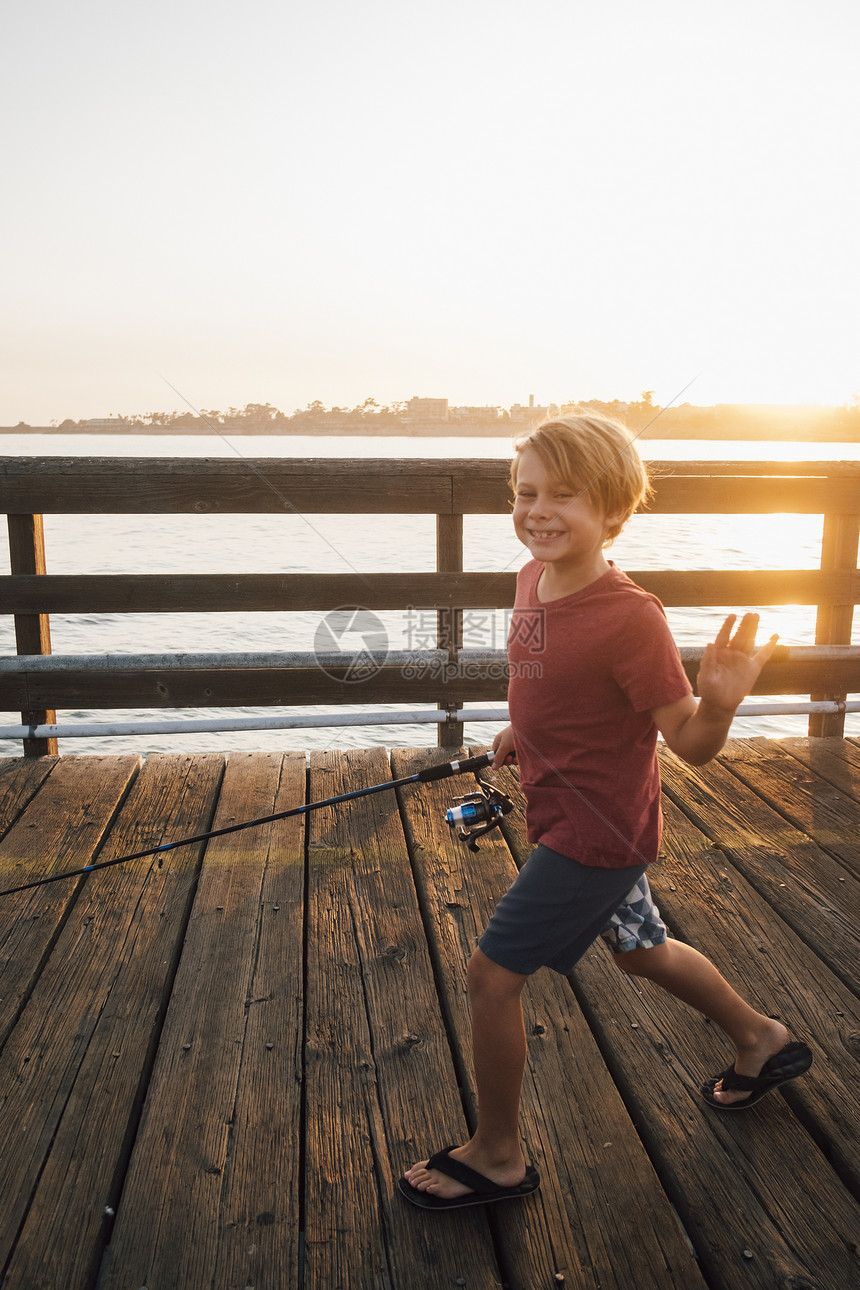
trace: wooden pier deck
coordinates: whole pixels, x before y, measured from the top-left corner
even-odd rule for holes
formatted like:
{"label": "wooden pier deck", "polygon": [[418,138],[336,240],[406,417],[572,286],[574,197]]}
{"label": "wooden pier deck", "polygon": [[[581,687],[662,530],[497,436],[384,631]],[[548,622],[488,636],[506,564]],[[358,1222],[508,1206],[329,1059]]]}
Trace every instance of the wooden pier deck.
{"label": "wooden pier deck", "polygon": [[[526,852],[521,809],[474,855],[450,837],[442,813],[471,784],[459,779],[380,794],[230,836],[0,899],[0,1286],[8,1290],[449,1290],[541,1290],[846,1290],[860,1283],[860,748],[853,740],[732,741],[716,762],[696,773],[665,757],[666,839],[652,882],[672,933],[701,947],[761,1008],[778,1015],[815,1050],[812,1072],[742,1115],[719,1115],[702,1102],[698,1085],[727,1063],[727,1042],[706,1020],[616,970],[602,944],[592,948],[569,981],[544,971],[530,981],[524,1001],[529,1047],[522,1122],[526,1150],[543,1175],[540,1194],[495,1210],[425,1215],[399,1198],[396,1178],[415,1157],[465,1137],[473,1110],[464,963],[486,918]],[[374,750],[300,754],[93,756],[0,760],[0,887],[410,773],[442,755],[437,749]]]}

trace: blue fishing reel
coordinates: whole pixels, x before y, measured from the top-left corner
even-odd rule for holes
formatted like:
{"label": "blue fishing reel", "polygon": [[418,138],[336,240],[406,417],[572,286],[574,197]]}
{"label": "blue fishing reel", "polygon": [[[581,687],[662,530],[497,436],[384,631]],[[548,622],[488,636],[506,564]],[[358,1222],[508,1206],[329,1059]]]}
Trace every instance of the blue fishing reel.
{"label": "blue fishing reel", "polygon": [[472,851],[479,850],[477,840],[499,826],[503,817],[513,809],[514,804],[510,798],[496,788],[479,780],[479,790],[455,799],[458,804],[446,810],[446,821],[449,827],[456,830],[458,839],[466,842]]}

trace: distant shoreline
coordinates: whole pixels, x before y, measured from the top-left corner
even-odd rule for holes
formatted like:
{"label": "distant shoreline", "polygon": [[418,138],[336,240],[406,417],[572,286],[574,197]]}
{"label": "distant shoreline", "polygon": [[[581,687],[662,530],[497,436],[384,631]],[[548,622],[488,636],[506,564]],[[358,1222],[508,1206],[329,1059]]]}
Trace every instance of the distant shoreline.
{"label": "distant shoreline", "polygon": [[[209,427],[188,426],[76,427],[72,429],[53,426],[0,426],[0,435],[93,436],[165,437],[172,438],[188,436],[218,438],[270,437],[419,438],[494,438],[511,439],[528,430],[528,423],[468,424],[430,422],[372,429],[345,424],[308,425],[287,428],[282,425],[274,428],[267,424],[237,427],[223,426],[220,434]],[[686,428],[656,426],[638,431],[631,425],[630,430],[643,440],[690,440],[738,442],[777,442],[860,443],[860,435],[845,427],[840,434],[835,427],[796,427],[789,430],[783,426],[764,425],[740,429],[730,425]]]}

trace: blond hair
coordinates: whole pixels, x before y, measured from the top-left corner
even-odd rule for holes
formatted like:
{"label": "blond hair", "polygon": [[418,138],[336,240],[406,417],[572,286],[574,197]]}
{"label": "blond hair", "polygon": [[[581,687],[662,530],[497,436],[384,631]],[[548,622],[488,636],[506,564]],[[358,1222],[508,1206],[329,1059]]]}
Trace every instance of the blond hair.
{"label": "blond hair", "polygon": [[631,434],[620,422],[586,410],[575,414],[545,421],[515,441],[510,475],[511,487],[516,490],[518,468],[521,455],[527,449],[534,451],[551,478],[572,488],[579,493],[585,492],[603,515],[621,517],[607,529],[607,544],[618,536],[627,520],[651,492],[647,471]]}

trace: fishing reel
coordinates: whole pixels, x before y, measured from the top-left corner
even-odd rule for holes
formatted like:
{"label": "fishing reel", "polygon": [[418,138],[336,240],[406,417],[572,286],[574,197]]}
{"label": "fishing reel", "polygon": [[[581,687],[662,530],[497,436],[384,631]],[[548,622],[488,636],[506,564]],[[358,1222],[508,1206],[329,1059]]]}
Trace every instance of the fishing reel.
{"label": "fishing reel", "polygon": [[493,786],[478,780],[479,790],[456,799],[457,804],[446,811],[446,822],[451,829],[456,829],[458,838],[466,842],[472,851],[478,851],[477,838],[484,836],[499,825],[503,817],[513,809],[514,804],[509,797]]}

